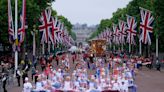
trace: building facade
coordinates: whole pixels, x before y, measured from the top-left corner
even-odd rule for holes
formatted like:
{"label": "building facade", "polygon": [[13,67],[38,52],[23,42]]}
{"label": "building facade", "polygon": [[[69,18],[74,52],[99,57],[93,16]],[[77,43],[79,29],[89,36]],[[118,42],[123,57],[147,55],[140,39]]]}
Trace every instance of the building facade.
{"label": "building facade", "polygon": [[95,31],[96,31],[97,27],[97,25],[89,26],[86,25],[88,24],[82,24],[76,23],[78,24],[73,25],[73,27],[72,31],[75,32],[76,36],[76,41],[78,45],[80,43],[85,44],[86,43],[86,39],[90,37],[91,34]]}

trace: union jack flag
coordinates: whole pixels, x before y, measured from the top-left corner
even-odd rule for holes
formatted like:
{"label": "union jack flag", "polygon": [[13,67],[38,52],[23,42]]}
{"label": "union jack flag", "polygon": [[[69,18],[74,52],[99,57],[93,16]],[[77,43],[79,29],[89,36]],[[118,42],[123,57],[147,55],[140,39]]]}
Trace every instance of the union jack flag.
{"label": "union jack flag", "polygon": [[53,41],[53,44],[56,44],[56,35],[55,31],[59,30],[58,29],[57,24],[58,19],[57,21],[57,17],[55,17],[55,18],[51,16],[52,22],[52,28],[51,32]]}
{"label": "union jack flag", "polygon": [[63,42],[63,36],[64,28],[64,24],[62,23],[60,27],[59,39],[62,44]]}
{"label": "union jack flag", "polygon": [[18,30],[18,37],[19,45],[24,41],[25,33],[25,26],[26,12],[26,0],[23,0],[22,3],[22,10],[20,16],[20,28]]}
{"label": "union jack flag", "polygon": [[43,42],[47,43],[48,43],[48,42],[50,38],[50,40],[53,44],[53,39],[51,34],[52,24],[53,24],[51,20],[50,22],[51,16],[51,9],[49,8],[45,10],[42,12],[42,14],[40,20],[42,24],[42,25],[39,26],[39,29],[42,35],[41,38],[41,43],[45,43]]}
{"label": "union jack flag", "polygon": [[140,37],[140,41],[141,41],[145,44],[149,43],[147,44],[151,45],[151,41],[150,34],[151,32],[152,34],[153,30],[152,24],[154,20],[154,18],[151,13],[152,12],[148,10],[140,7],[141,20],[140,25],[141,32]]}
{"label": "union jack flag", "polygon": [[135,37],[137,33],[135,29],[136,29],[137,25],[137,23],[134,17],[127,15],[127,34],[128,32],[127,37],[127,42],[131,44],[135,44],[135,42],[134,37]]}
{"label": "union jack flag", "polygon": [[101,39],[105,39],[106,37],[106,32],[104,30],[102,33],[103,38]]}
{"label": "union jack flag", "polygon": [[120,34],[120,38],[119,36],[120,43],[125,44],[126,31],[126,22],[125,22],[121,20],[119,20],[119,24]]}
{"label": "union jack flag", "polygon": [[59,39],[60,35],[60,30],[61,24],[60,20],[57,20],[57,22],[56,26],[57,30],[55,32],[55,38],[57,42],[60,42],[60,37]]}
{"label": "union jack flag", "polygon": [[109,44],[112,44],[112,32],[110,28],[107,28],[107,40]]}
{"label": "union jack flag", "polygon": [[14,41],[14,28],[12,15],[11,2],[12,1],[8,0],[8,28],[9,38],[9,42],[12,44]]}
{"label": "union jack flag", "polygon": [[120,33],[119,35],[119,30],[116,24],[113,24],[113,42],[118,45],[120,43],[119,41],[119,37]]}

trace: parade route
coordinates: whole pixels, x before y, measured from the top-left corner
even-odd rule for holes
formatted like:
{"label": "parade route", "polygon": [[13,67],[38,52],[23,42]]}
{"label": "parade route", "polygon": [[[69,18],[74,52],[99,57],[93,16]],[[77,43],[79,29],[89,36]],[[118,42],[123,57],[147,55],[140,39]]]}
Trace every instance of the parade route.
{"label": "parade route", "polygon": [[153,69],[154,70],[150,70],[146,68],[143,68],[138,74],[135,81],[136,81],[137,87],[137,92],[163,92],[164,88],[163,86],[164,84],[163,79],[164,81],[164,71],[162,71],[160,72]]}
{"label": "parade route", "polygon": [[88,0],[32,0],[1,0],[0,3],[0,60],[0,92],[164,92],[164,30],[163,24],[164,18],[164,0]]}

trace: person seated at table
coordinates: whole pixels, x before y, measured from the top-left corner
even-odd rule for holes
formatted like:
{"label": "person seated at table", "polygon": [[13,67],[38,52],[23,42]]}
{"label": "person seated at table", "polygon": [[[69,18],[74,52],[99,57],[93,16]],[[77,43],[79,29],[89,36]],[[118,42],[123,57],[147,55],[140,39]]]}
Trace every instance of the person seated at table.
{"label": "person seated at table", "polygon": [[112,84],[112,90],[120,91],[120,85],[118,81],[117,82],[117,77]]}
{"label": "person seated at table", "polygon": [[128,89],[128,85],[126,85],[123,81],[120,86],[120,92],[129,92]]}
{"label": "person seated at table", "polygon": [[104,89],[106,85],[105,74],[104,70],[101,74],[100,83],[101,90],[102,89]]}
{"label": "person seated at table", "polygon": [[57,80],[56,72],[57,71],[53,70],[53,75],[51,80],[54,82],[58,81]]}
{"label": "person seated at table", "polygon": [[96,90],[96,85],[95,78],[92,74],[91,76],[91,80],[89,82],[89,89],[85,91],[88,92],[100,92],[97,88]]}
{"label": "person seated at table", "polygon": [[68,90],[66,91],[71,90],[73,89],[72,86],[70,79],[69,75],[68,77],[67,75],[65,82],[64,80],[64,85],[63,90]]}
{"label": "person seated at table", "polygon": [[44,85],[44,89],[47,91],[45,92],[51,92],[52,88],[51,83],[52,82],[48,80],[45,82],[47,82],[45,86]]}
{"label": "person seated at table", "polygon": [[60,78],[56,78],[56,81],[53,81],[52,86],[56,89],[60,89],[62,85],[62,82],[58,79]]}
{"label": "person seated at table", "polygon": [[43,86],[47,85],[47,79],[45,75],[42,75],[42,84]]}
{"label": "person seated at table", "polygon": [[44,90],[43,85],[42,78],[41,80],[41,75],[37,77],[39,78],[37,79],[38,81],[36,83],[36,90],[41,91],[39,90]]}
{"label": "person seated at table", "polygon": [[74,88],[75,90],[76,88],[76,90],[80,88],[80,84],[78,80],[77,81],[77,77],[74,82],[74,86],[73,84]]}

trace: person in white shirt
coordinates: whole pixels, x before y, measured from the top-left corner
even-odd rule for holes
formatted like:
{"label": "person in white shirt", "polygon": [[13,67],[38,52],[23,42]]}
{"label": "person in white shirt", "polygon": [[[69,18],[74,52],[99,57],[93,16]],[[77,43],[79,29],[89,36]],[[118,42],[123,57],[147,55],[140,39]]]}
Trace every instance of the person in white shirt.
{"label": "person in white shirt", "polygon": [[41,80],[41,76],[39,76],[37,80],[38,80],[36,83],[36,90],[38,90],[39,91],[44,89],[43,86],[43,82]]}
{"label": "person in white shirt", "polygon": [[64,83],[64,87],[62,88],[66,91],[71,90],[73,89],[71,83],[69,75],[68,77],[67,75],[66,80]]}
{"label": "person in white shirt", "polygon": [[120,92],[129,92],[128,89],[128,85],[126,85],[123,81],[120,86]]}
{"label": "person in white shirt", "polygon": [[113,84],[112,90],[115,90],[120,91],[120,85],[118,81],[117,80],[116,78],[115,81]]}
{"label": "person in white shirt", "polygon": [[25,82],[23,86],[23,92],[31,92],[32,90],[32,85],[29,81],[27,77],[25,78]]}

